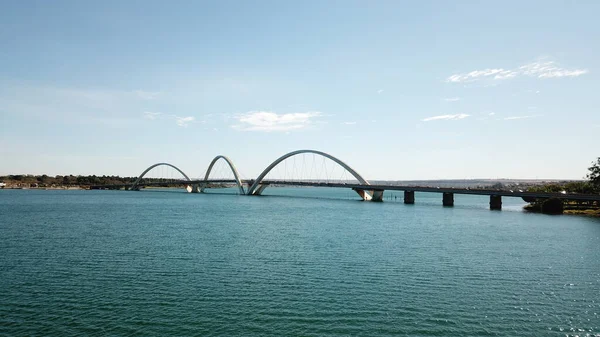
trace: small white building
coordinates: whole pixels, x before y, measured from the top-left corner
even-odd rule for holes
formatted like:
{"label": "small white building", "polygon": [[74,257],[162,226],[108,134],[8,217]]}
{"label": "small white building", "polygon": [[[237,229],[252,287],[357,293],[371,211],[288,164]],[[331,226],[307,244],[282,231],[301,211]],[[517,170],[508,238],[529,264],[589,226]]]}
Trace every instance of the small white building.
{"label": "small white building", "polygon": [[2,182],[0,182],[0,188],[4,188],[6,185],[6,183]]}

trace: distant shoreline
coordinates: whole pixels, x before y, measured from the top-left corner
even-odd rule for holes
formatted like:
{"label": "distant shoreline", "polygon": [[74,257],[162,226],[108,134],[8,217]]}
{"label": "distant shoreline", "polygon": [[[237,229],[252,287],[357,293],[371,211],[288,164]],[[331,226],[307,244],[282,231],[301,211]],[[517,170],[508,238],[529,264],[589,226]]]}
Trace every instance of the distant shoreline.
{"label": "distant shoreline", "polygon": [[2,189],[7,190],[89,190],[89,188],[84,188],[80,186],[65,186],[43,187],[30,187],[8,186],[4,186],[6,187],[1,187],[0,190]]}

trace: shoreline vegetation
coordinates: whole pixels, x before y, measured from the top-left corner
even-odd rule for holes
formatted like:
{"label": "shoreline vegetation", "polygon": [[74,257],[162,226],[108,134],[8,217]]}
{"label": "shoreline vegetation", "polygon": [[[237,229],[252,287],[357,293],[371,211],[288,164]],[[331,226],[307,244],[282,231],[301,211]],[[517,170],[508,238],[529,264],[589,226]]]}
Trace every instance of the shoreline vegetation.
{"label": "shoreline vegetation", "polygon": [[[595,216],[600,217],[600,205],[598,201],[579,201],[566,199],[549,198],[551,199],[540,199],[524,200],[530,204],[524,206],[525,211],[548,214],[561,214],[580,215]],[[566,182],[550,183],[537,186],[532,186],[526,190],[532,192],[571,194],[600,194],[600,188],[592,181],[576,181],[572,182]]]}
{"label": "shoreline vegetation", "polygon": [[[473,180],[451,180],[409,181],[385,181],[392,184],[399,183],[406,184],[439,186],[488,189],[503,191],[515,190],[532,192],[555,193],[569,194],[573,193],[582,194],[600,194],[600,188],[592,181],[555,181],[533,180],[510,180],[506,179],[496,180],[489,180],[475,179]],[[89,176],[59,175],[53,177],[46,175],[9,175],[0,177],[0,188],[5,189],[68,190],[89,190],[91,186],[134,184],[136,177],[102,176],[93,175]],[[562,200],[551,197],[551,199],[540,199],[524,200],[529,203],[523,209],[527,211],[548,214],[560,214],[583,215],[600,217],[600,204],[596,201],[575,201],[566,199]],[[169,179],[154,178],[150,180],[156,183],[164,183],[166,187],[175,187],[175,185],[169,186]]]}
{"label": "shoreline vegetation", "polygon": [[[546,214],[569,214],[595,216],[600,216],[600,201],[580,201],[570,200],[566,197],[560,199],[556,198],[524,200],[530,203],[523,208],[531,212],[538,212]],[[559,193],[567,195],[572,193],[596,195],[600,195],[600,156],[591,165],[588,169],[587,180],[577,181],[548,183],[530,187],[527,191],[549,193]]]}

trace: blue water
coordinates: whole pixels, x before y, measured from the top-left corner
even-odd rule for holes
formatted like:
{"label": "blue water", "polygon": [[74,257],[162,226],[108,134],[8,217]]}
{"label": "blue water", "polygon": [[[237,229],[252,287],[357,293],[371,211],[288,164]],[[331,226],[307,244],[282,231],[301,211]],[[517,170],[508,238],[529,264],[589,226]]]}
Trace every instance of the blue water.
{"label": "blue water", "polygon": [[387,195],[384,203],[360,202],[352,191],[310,188],[288,189],[269,188],[262,197],[237,196],[221,189],[205,194],[187,194],[180,190],[108,191],[66,191],[0,190],[0,335],[12,336],[119,335],[155,336],[174,335],[230,336],[240,335],[293,336],[403,335],[418,336],[600,336],[600,219],[575,216],[552,216],[523,213],[521,200],[504,198],[503,211],[489,211],[487,197],[455,196],[455,207],[441,207],[441,194],[416,194],[416,205],[403,205],[400,194]]}

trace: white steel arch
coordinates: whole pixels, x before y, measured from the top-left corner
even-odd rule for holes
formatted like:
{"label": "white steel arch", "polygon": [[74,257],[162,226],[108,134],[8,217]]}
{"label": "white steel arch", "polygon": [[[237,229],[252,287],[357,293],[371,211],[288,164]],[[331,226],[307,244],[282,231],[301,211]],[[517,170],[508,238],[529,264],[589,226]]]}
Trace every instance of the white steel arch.
{"label": "white steel arch", "polygon": [[335,162],[351,173],[362,185],[370,185],[370,183],[366,180],[358,173],[353,169],[345,163],[339,159],[327,153],[315,150],[310,150],[299,150],[288,153],[282,156],[276,160],[271,164],[263,171],[249,188],[247,194],[250,195],[255,194],[265,176],[276,166],[283,161],[288,158],[300,154],[307,153],[311,153],[320,155],[329,159]]}
{"label": "white steel arch", "polygon": [[217,155],[212,161],[209,166],[204,178],[205,181],[207,181],[209,177],[211,171],[215,163],[220,159],[221,159],[225,160],[231,169],[233,173],[237,185],[240,193],[242,195],[246,194],[245,193],[239,174],[235,166],[232,162],[228,157],[221,155]]}
{"label": "white steel arch", "polygon": [[147,173],[154,168],[158,166],[168,166],[173,168],[183,175],[186,179],[187,181],[191,181],[191,180],[185,173],[175,166],[171,164],[167,163],[158,163],[149,167],[144,171],[142,173],[133,184],[131,189],[135,189],[139,183],[140,181],[145,175]]}

